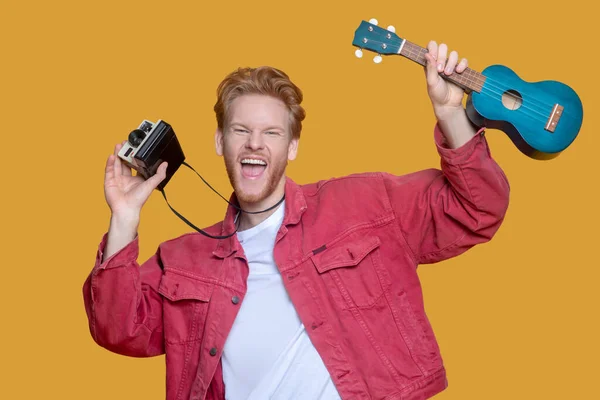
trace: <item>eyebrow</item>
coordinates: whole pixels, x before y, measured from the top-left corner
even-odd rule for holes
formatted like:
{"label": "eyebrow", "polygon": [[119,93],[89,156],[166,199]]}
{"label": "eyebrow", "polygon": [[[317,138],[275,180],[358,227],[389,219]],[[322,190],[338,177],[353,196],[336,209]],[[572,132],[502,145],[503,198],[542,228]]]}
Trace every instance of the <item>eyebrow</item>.
{"label": "eyebrow", "polygon": [[[285,129],[279,126],[273,125],[274,126],[269,126],[263,130],[279,130],[285,132]],[[229,125],[232,127],[236,125],[242,127],[246,129],[250,129],[248,127],[241,123],[237,122],[233,122]]]}

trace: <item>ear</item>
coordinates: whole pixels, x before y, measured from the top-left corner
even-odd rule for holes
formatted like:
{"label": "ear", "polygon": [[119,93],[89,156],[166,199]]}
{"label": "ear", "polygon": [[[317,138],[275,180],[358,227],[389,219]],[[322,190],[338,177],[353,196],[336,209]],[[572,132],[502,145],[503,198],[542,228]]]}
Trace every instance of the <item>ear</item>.
{"label": "ear", "polygon": [[292,161],[296,158],[298,150],[299,143],[299,139],[296,139],[296,138],[291,140],[289,145],[288,148],[288,161]]}
{"label": "ear", "polygon": [[218,156],[222,156],[223,154],[223,135],[222,131],[218,128],[217,127],[215,134],[215,142],[216,152]]}

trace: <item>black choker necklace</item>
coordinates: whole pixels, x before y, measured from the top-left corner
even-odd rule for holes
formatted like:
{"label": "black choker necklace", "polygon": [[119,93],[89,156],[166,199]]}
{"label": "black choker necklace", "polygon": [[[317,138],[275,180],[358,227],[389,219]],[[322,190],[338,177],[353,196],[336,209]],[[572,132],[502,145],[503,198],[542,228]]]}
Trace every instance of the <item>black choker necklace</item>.
{"label": "black choker necklace", "polygon": [[[223,236],[215,236],[208,233],[199,228],[198,228],[179,213],[171,206],[167,199],[164,189],[160,189],[161,192],[171,210],[181,219],[188,225],[197,231],[205,236],[215,239],[225,239],[230,237],[234,235],[237,231],[239,227],[239,212],[236,217],[237,221],[235,230],[231,234]],[[196,173],[202,180],[205,184],[222,198],[230,205],[238,210],[245,213],[250,214],[258,214],[266,212],[271,210],[277,207],[283,202],[285,198],[285,193],[283,196],[276,204],[264,210],[252,212],[244,210],[234,204],[230,202],[213,188],[210,184],[204,180],[201,175],[197,172],[188,164],[184,161],[182,164],[186,166]]]}

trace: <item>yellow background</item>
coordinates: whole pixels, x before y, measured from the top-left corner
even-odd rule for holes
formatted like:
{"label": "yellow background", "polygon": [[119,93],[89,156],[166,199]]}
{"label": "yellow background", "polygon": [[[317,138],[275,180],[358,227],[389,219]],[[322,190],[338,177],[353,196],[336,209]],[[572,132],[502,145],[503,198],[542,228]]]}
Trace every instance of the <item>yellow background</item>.
{"label": "yellow background", "polygon": [[[354,31],[362,19],[378,18],[381,26],[394,25],[399,35],[424,47],[430,38],[447,44],[479,71],[491,64],[506,64],[527,81],[551,79],[568,83],[583,98],[584,124],[576,141],[558,159],[542,162],[523,157],[501,131],[487,130],[493,155],[505,171],[513,188],[507,218],[494,240],[445,263],[420,267],[427,311],[436,332],[448,372],[449,388],[436,399],[527,399],[598,398],[598,269],[598,124],[597,35],[597,20],[590,2],[507,1],[486,3],[369,1],[162,2],[154,1],[1,1],[0,6],[0,102],[2,149],[2,265],[0,303],[2,320],[0,332],[2,373],[0,398],[164,399],[164,358],[136,359],[112,354],[93,343],[89,333],[80,289],[93,263],[98,242],[108,226],[109,214],[103,195],[103,173],[106,157],[144,119],[163,119],[172,124],[191,164],[226,197],[231,191],[222,160],[216,156],[213,145],[215,88],[224,76],[236,67],[268,64],[285,70],[304,91],[307,114],[298,159],[289,166],[288,174],[300,184],[361,171],[384,170],[399,174],[440,165],[432,140],[433,119],[421,66],[400,57],[387,57],[380,66],[372,63],[372,52],[357,60],[351,43]],[[180,170],[166,191],[173,206],[200,227],[221,220],[226,204],[185,167]],[[145,261],[160,242],[189,231],[155,192],[142,212],[141,257]]]}

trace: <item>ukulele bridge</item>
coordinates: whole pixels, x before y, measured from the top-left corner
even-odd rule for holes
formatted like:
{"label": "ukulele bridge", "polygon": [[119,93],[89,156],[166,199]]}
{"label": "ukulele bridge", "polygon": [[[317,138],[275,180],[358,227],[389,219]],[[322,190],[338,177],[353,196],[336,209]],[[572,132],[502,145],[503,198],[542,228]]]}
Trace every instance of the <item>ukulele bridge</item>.
{"label": "ukulele bridge", "polygon": [[555,104],[549,117],[546,124],[545,129],[551,132],[554,132],[556,127],[563,112],[564,107],[558,104],[558,103],[556,104]]}

